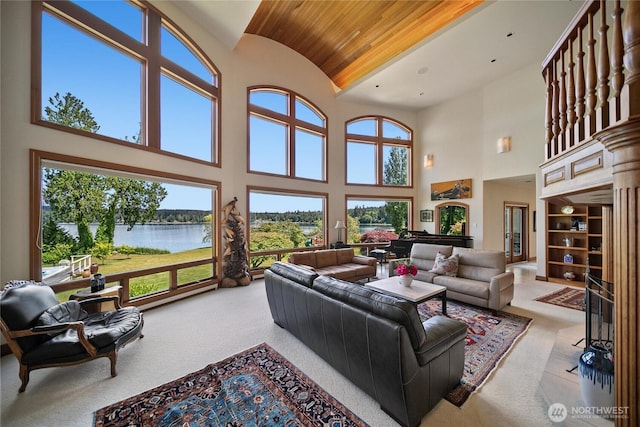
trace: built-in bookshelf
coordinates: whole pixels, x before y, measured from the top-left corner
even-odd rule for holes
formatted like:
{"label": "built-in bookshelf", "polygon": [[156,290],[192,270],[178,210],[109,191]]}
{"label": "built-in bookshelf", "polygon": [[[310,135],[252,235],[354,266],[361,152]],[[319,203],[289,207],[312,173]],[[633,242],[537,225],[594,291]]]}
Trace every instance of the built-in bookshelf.
{"label": "built-in bookshelf", "polygon": [[547,203],[547,280],[552,282],[569,284],[579,286],[584,284],[584,275],[588,266],[592,274],[601,277],[602,271],[602,207],[585,205],[581,206],[570,206]]}

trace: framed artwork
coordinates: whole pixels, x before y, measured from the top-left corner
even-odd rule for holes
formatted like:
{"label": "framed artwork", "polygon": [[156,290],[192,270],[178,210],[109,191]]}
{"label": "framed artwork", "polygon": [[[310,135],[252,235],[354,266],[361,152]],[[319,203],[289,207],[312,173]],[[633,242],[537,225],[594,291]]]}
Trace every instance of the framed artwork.
{"label": "framed artwork", "polygon": [[431,201],[445,200],[472,198],[472,179],[465,179],[436,183],[431,183]]}
{"label": "framed artwork", "polygon": [[421,210],[420,213],[420,221],[423,222],[434,222],[434,211],[432,210]]}

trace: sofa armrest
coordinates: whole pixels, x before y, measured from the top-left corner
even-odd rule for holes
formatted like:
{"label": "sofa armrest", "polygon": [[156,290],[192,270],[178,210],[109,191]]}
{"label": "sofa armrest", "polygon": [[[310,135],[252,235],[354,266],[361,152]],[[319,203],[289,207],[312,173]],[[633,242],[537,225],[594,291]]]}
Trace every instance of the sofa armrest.
{"label": "sofa armrest", "polygon": [[352,258],[352,262],[356,264],[375,266],[376,266],[377,262],[377,259],[372,257],[365,256],[359,255],[357,255]]}
{"label": "sofa armrest", "polygon": [[490,285],[490,293],[496,292],[500,293],[499,292],[504,289],[514,284],[514,276],[513,272],[506,272],[495,276],[491,278]]}
{"label": "sofa armrest", "polygon": [[396,269],[399,263],[402,262],[409,262],[411,258],[399,258],[395,259],[389,260],[388,267],[389,277],[397,275],[396,274]]}
{"label": "sofa armrest", "polygon": [[467,332],[467,326],[463,323],[445,316],[435,316],[426,320],[423,324],[427,339],[425,343],[415,352],[419,363],[422,367],[441,354],[447,351],[455,344],[460,341],[465,339]]}

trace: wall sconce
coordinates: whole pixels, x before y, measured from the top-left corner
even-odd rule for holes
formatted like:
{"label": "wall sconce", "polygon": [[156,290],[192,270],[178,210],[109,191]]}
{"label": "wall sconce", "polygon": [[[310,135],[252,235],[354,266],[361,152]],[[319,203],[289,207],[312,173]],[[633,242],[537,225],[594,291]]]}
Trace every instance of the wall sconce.
{"label": "wall sconce", "polygon": [[335,225],[334,228],[338,230],[338,242],[341,243],[342,243],[342,230],[347,228],[346,227],[344,221],[340,220],[338,220]]}
{"label": "wall sconce", "polygon": [[502,153],[509,152],[511,149],[511,137],[502,137],[497,140],[497,153]]}
{"label": "wall sconce", "polygon": [[424,156],[424,168],[429,169],[430,169],[433,167],[434,163],[434,155],[432,154],[428,154]]}

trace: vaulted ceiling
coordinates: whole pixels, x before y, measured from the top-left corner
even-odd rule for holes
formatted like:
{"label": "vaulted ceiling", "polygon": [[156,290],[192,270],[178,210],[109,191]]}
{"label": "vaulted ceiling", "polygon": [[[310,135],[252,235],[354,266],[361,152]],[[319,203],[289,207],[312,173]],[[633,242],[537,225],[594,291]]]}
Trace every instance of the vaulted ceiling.
{"label": "vaulted ceiling", "polygon": [[421,1],[393,0],[365,1],[332,1],[299,0],[295,1],[262,1],[256,11],[245,32],[269,38],[283,44],[300,53],[320,68],[339,88],[343,89],[413,46],[482,2],[484,0],[465,0],[447,1],[443,0]]}
{"label": "vaulted ceiling", "polygon": [[383,105],[395,108],[419,110],[435,105],[480,87],[534,63],[541,64],[585,0],[277,0],[171,0],[173,4],[209,32],[229,50],[233,50],[245,33],[257,34],[280,42],[299,52],[313,62],[335,83],[336,95],[345,101]]}

